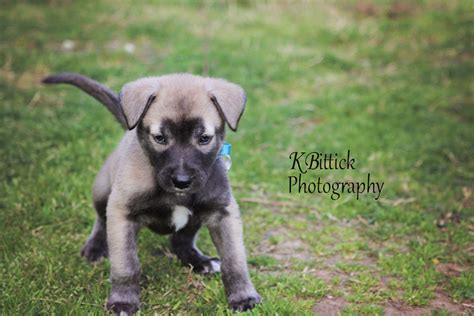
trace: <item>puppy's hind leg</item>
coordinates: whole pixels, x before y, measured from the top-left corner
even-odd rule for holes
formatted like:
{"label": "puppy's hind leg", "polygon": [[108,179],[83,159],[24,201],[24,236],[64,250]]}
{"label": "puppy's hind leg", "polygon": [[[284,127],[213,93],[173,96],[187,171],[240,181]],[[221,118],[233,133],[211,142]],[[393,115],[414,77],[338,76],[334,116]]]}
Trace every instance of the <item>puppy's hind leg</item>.
{"label": "puppy's hind leg", "polygon": [[107,257],[108,255],[107,239],[106,234],[106,224],[105,219],[98,215],[95,222],[91,233],[81,250],[81,256],[85,257],[89,263],[93,263],[97,262],[103,257]]}
{"label": "puppy's hind leg", "polygon": [[203,255],[195,244],[196,237],[202,223],[191,222],[182,229],[176,232],[170,237],[171,247],[173,252],[184,265],[192,266],[194,272],[205,274],[212,274],[220,272],[220,260],[217,258],[213,258]]}
{"label": "puppy's hind leg", "polygon": [[108,255],[107,239],[106,234],[106,211],[107,203],[110,193],[110,187],[103,169],[96,178],[93,193],[93,200],[97,215],[91,234],[85,243],[81,251],[81,256],[85,257],[89,263],[93,263],[98,261],[103,257],[107,257]]}

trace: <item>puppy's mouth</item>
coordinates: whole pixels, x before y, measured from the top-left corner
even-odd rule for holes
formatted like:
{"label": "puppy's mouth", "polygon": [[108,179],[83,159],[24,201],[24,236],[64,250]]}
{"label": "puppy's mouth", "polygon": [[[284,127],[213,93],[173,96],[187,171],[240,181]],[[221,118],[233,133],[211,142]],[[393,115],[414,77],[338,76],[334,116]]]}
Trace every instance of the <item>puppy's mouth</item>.
{"label": "puppy's mouth", "polygon": [[160,186],[165,192],[178,195],[181,196],[187,195],[192,193],[195,191],[194,188],[190,187],[184,189],[173,187],[175,186],[171,185],[167,184],[169,185],[160,185]]}
{"label": "puppy's mouth", "polygon": [[177,188],[173,188],[172,192],[179,196],[182,196],[192,193],[192,190],[189,188],[183,189]]}

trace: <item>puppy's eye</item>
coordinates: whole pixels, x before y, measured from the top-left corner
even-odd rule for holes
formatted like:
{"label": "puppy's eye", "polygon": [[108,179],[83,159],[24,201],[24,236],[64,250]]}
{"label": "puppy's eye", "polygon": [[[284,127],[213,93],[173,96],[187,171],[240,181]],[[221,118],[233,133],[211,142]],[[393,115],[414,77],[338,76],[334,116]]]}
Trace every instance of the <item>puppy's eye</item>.
{"label": "puppy's eye", "polygon": [[153,137],[156,142],[163,145],[167,144],[167,140],[165,136],[161,135],[154,135]]}
{"label": "puppy's eye", "polygon": [[202,135],[201,137],[200,135],[199,141],[199,145],[205,145],[209,144],[212,139],[212,136],[206,135]]}

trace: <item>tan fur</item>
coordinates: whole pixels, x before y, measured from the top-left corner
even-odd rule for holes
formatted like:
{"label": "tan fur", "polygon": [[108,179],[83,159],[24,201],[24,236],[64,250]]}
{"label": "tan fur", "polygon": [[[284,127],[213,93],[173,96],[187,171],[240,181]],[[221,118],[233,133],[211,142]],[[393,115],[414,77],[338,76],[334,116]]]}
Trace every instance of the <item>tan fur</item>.
{"label": "tan fur", "polygon": [[211,97],[215,98],[216,104],[224,116],[230,128],[235,131],[236,130],[241,116],[244,110],[246,99],[243,89],[239,86],[222,79],[206,78],[206,89]]}
{"label": "tan fur", "polygon": [[[244,245],[242,237],[243,235],[242,224],[240,216],[240,211],[238,205],[233,196],[231,196],[231,200],[229,204],[226,209],[228,216],[221,218],[222,217],[214,218],[210,218],[207,223],[211,231],[218,231],[218,233],[213,234],[213,239],[215,237],[219,239],[225,236],[222,235],[231,236],[234,240],[229,245],[228,247],[225,247],[225,251],[233,254],[237,254],[234,259],[233,264],[246,266],[246,257]],[[226,232],[220,232],[222,227],[226,228]],[[226,255],[226,253],[219,253],[221,258]],[[222,225],[222,221],[226,221],[226,225]],[[236,262],[235,258],[240,259]],[[222,251],[222,249],[218,249],[218,251]]]}
{"label": "tan fur", "polygon": [[120,94],[120,100],[124,116],[125,116],[128,127],[131,128],[135,126],[140,118],[147,104],[147,102],[150,96],[156,96],[158,92],[159,84],[155,77],[147,77],[129,83],[124,86]]}
{"label": "tan fur", "polygon": [[130,221],[126,218],[127,213],[125,205],[121,203],[123,199],[116,197],[121,194],[113,190],[107,209],[107,238],[109,257],[111,264],[111,274],[113,279],[128,278],[135,276],[138,271],[134,271],[139,267],[139,262],[136,253],[133,254],[133,258],[130,258],[130,253],[128,250],[128,246],[130,242],[135,242],[135,237],[133,233],[132,234],[128,233],[136,230],[135,224]]}
{"label": "tan fur", "polygon": [[147,125],[156,122],[156,118],[170,119],[177,121],[189,118],[203,118],[211,124],[215,126],[219,126],[222,120],[217,110],[207,94],[205,86],[205,80],[203,77],[186,74],[175,74],[154,78],[160,87],[159,96],[151,106],[144,118],[144,124]]}
{"label": "tan fur", "polygon": [[[146,105],[148,98],[152,95],[157,97],[148,110],[144,118],[144,124],[149,126],[156,123],[156,118],[168,118],[176,121],[188,118],[205,118],[212,126],[217,126],[223,121],[218,111],[220,110],[231,128],[236,131],[239,119],[244,109],[245,103],[245,95],[243,89],[239,86],[221,79],[204,77],[187,74],[174,74],[164,76],[143,78],[125,85],[121,94],[122,106],[129,125],[134,125],[139,118]],[[217,99],[219,109],[217,109],[211,98]]]}

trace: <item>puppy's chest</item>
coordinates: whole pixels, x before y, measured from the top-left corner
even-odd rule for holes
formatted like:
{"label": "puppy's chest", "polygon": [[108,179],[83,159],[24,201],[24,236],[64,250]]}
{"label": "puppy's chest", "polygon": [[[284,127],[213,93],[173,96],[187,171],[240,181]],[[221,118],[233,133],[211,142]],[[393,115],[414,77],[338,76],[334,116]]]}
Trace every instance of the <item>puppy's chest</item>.
{"label": "puppy's chest", "polygon": [[177,203],[161,203],[152,198],[147,200],[140,199],[130,203],[130,213],[129,217],[143,226],[147,226],[154,231],[161,234],[169,234],[178,231],[187,225],[189,221],[193,219],[194,215],[192,210],[188,207]]}

